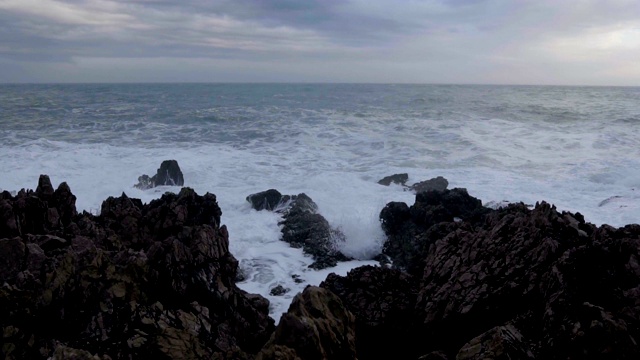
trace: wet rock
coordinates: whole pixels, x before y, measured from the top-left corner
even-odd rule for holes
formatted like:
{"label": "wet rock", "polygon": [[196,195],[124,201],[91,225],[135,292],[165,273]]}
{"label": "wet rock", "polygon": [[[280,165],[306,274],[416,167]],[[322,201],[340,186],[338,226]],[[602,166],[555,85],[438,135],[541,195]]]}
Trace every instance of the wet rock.
{"label": "wet rock", "polygon": [[303,292],[295,296],[288,311],[284,313],[272,337],[255,359],[261,360],[292,359],[324,360],[335,359],[356,359],[355,336],[355,318],[344,306],[341,300],[333,293],[320,287],[308,286]]}
{"label": "wet rock", "polygon": [[291,290],[288,288],[286,288],[281,285],[278,285],[270,290],[270,295],[275,296],[281,296],[289,292]]}
{"label": "wet rock", "polygon": [[339,261],[347,261],[351,259],[343,254],[338,250],[340,243],[344,242],[344,236],[339,230],[332,228],[328,222],[318,211],[317,205],[310,197],[303,193],[296,195],[281,195],[277,190],[272,189],[247,196],[247,200],[255,210],[271,210],[282,214],[282,219],[279,223],[282,227],[282,240],[297,248],[302,248],[305,253],[312,256],[315,262],[309,268],[320,269],[336,266]]}
{"label": "wet rock", "polygon": [[385,185],[383,186],[388,186],[392,183],[402,185],[404,186],[408,180],[408,174],[406,173],[399,173],[401,174],[396,174],[388,176],[385,177],[378,181],[378,184]]}
{"label": "wet rock", "polygon": [[480,200],[469,195],[465,189],[456,188],[451,190],[423,192],[416,195],[415,204],[410,207],[400,202],[392,202],[386,205],[380,213],[382,227],[388,237],[383,246],[383,254],[389,256],[393,263],[394,267],[404,269],[413,275],[419,276],[422,272],[423,262],[430,247],[434,242],[462,225],[458,223],[457,218],[473,222],[492,210],[483,207]]}
{"label": "wet rock", "polygon": [[287,195],[283,195],[278,191],[274,189],[270,189],[265,191],[249,195],[246,199],[251,205],[253,209],[260,211],[263,210],[273,211],[277,211],[287,206],[287,202],[291,200],[291,197]]}
{"label": "wet rock", "polygon": [[436,191],[441,192],[447,189],[448,185],[448,180],[441,176],[437,176],[439,177],[434,178],[414,184],[409,188],[416,193],[431,191]]}
{"label": "wet rock", "polygon": [[184,176],[176,160],[164,160],[161,164],[155,175],[152,178],[147,175],[143,175],[138,178],[139,183],[133,186],[135,187],[144,190],[155,187],[168,185],[169,186],[184,186]]}
{"label": "wet rock", "polygon": [[[16,232],[17,236],[0,239],[0,326],[3,332],[2,358],[114,358],[252,358],[268,340],[274,328],[274,322],[268,315],[269,301],[259,295],[248,294],[235,286],[238,262],[228,250],[228,232],[220,222],[221,211],[213,194],[199,195],[189,188],[183,188],[179,194],[166,194],[146,205],[125,195],[105,200],[100,216],[75,213],[75,198],[65,184],[53,192],[46,180],[41,178],[38,192],[26,190],[13,197],[0,200],[0,223]],[[61,215],[57,225],[50,221],[51,208]]]}

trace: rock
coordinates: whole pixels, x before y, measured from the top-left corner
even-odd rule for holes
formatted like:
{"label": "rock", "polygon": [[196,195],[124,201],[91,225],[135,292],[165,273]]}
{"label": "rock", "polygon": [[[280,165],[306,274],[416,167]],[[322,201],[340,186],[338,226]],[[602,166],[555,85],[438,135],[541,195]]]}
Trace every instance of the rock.
{"label": "rock", "polygon": [[338,250],[339,244],[344,241],[344,236],[338,229],[333,229],[325,218],[317,212],[318,206],[310,197],[303,193],[296,195],[281,195],[275,188],[266,191],[250,195],[246,198],[255,210],[270,210],[282,214],[282,221],[278,223],[282,228],[282,240],[297,248],[302,248],[304,252],[314,258],[314,262],[309,268],[320,269],[336,266],[338,261],[345,261],[352,260]]}
{"label": "rock", "polygon": [[291,200],[291,197],[287,195],[283,196],[280,192],[274,189],[270,189],[265,191],[249,195],[246,199],[251,205],[253,209],[260,211],[263,210],[273,211],[277,211],[281,208],[287,206],[287,202]]}
{"label": "rock", "polygon": [[383,246],[383,254],[389,256],[392,261],[394,267],[404,269],[413,275],[420,276],[423,268],[423,261],[430,247],[434,242],[462,225],[457,222],[456,218],[472,221],[479,219],[482,215],[491,211],[481,206],[481,201],[469,195],[465,189],[456,188],[452,190],[422,192],[417,194],[415,204],[409,207],[404,203],[391,202],[381,211],[380,216],[382,227],[388,237]]}
{"label": "rock", "polygon": [[416,193],[431,191],[436,191],[441,192],[447,189],[448,185],[448,180],[441,176],[437,176],[439,177],[434,178],[414,184],[409,188]]}
{"label": "rock", "polygon": [[285,288],[281,285],[278,285],[270,290],[270,295],[275,296],[281,296],[289,292],[290,290],[289,288]]}
{"label": "rock", "polygon": [[512,325],[508,325],[495,327],[473,339],[462,347],[456,356],[456,360],[471,360],[492,359],[499,360],[522,359],[535,359],[527,344],[523,343],[523,337],[517,329]]}
{"label": "rock", "polygon": [[26,252],[26,247],[22,240],[18,237],[8,239],[0,239],[0,284],[15,277],[21,269]]}
{"label": "rock", "polygon": [[159,186],[184,186],[184,179],[183,174],[176,160],[164,160],[161,164],[157,172],[152,178],[147,175],[143,175],[138,178],[139,183],[133,186],[143,190]]}
{"label": "rock", "polygon": [[[220,222],[221,211],[213,194],[199,195],[189,188],[183,188],[179,194],[166,194],[146,205],[125,195],[105,200],[100,216],[75,213],[75,198],[64,183],[55,192],[42,177],[38,191],[23,190],[15,197],[0,200],[0,223],[16,232],[17,236],[0,239],[0,325],[3,332],[2,356],[8,358],[114,358],[253,358],[271,336],[275,322],[268,316],[269,302],[261,296],[244,292],[235,285],[238,262],[229,251],[227,229]],[[61,214],[57,223],[53,225],[48,214]]]}
{"label": "rock", "polygon": [[327,360],[332,359],[356,359],[355,336],[355,318],[344,306],[341,300],[333,293],[320,287],[308,286],[303,292],[295,296],[288,311],[284,313],[273,335],[269,341],[258,355],[256,360],[283,359]]}
{"label": "rock", "polygon": [[392,183],[402,185],[404,186],[405,184],[408,180],[408,174],[406,173],[399,173],[401,174],[396,174],[384,177],[384,178],[378,181],[378,184],[385,185],[383,186],[388,186]]}
{"label": "rock", "polygon": [[40,175],[37,188],[36,189],[35,193],[37,196],[43,200],[49,200],[52,196],[54,194],[54,190],[49,177],[46,175]]}
{"label": "rock", "polygon": [[337,295],[349,311],[355,315],[356,321],[356,343],[357,353],[360,360],[385,358],[390,359],[415,359],[419,353],[419,345],[421,341],[418,330],[420,323],[416,322],[415,311],[418,283],[413,277],[401,271],[373,266],[364,266],[350,270],[345,278],[331,273],[320,286],[329,290]]}

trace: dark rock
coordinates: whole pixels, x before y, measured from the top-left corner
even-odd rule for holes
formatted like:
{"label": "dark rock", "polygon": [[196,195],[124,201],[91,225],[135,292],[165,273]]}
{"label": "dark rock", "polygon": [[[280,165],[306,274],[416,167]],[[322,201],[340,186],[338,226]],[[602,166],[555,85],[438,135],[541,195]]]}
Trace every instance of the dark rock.
{"label": "dark rock", "polygon": [[50,178],[46,175],[40,175],[35,193],[38,197],[45,201],[50,199],[54,193],[54,189],[51,183]]}
{"label": "dark rock", "polygon": [[19,237],[8,239],[9,238],[0,239],[0,283],[3,283],[15,277],[22,268],[26,252],[26,246]]}
{"label": "dark rock", "polygon": [[388,237],[383,246],[383,254],[388,255],[392,261],[394,267],[404,269],[413,275],[420,276],[424,267],[423,262],[430,247],[435,241],[443,237],[461,225],[454,221],[457,217],[471,222],[480,219],[482,215],[491,211],[481,206],[481,201],[469,195],[465,189],[456,188],[452,190],[422,192],[417,194],[415,204],[409,207],[404,203],[394,202],[387,204],[380,214],[383,229]]}
{"label": "dark rock", "polygon": [[[3,346],[0,353],[2,358],[101,358],[105,359],[148,358],[253,358],[269,338],[274,328],[274,322],[268,315],[269,302],[263,297],[241,291],[235,284],[238,262],[229,252],[227,227],[219,225],[221,213],[214,194],[199,195],[185,187],[179,194],[167,194],[145,206],[140,200],[123,196],[105,200],[100,216],[75,212],[75,198],[64,184],[53,193],[45,180],[41,179],[39,192],[21,191],[17,196],[0,201],[0,224],[19,235],[0,239],[0,325],[3,332]],[[60,215],[56,225],[51,220],[52,212]],[[43,193],[48,200],[41,199],[37,192]]]}
{"label": "dark rock", "polygon": [[275,296],[281,296],[289,292],[290,290],[289,288],[285,288],[281,285],[278,285],[270,290],[270,295]]}
{"label": "dark rock", "polygon": [[249,195],[246,199],[251,205],[253,209],[260,211],[263,210],[276,211],[283,207],[287,207],[287,202],[291,200],[291,197],[287,195],[283,196],[280,192],[274,189],[270,189],[265,191]]}
{"label": "dark rock", "polygon": [[416,193],[431,191],[437,191],[441,192],[447,189],[448,185],[448,180],[441,176],[437,176],[439,177],[434,178],[414,184],[409,188]]}
{"label": "dark rock", "polygon": [[355,336],[355,318],[344,306],[341,300],[334,293],[319,287],[309,286],[294,298],[287,313],[283,314],[273,336],[258,355],[257,360],[303,359],[308,360],[343,359],[356,359]]}
{"label": "dark rock", "polygon": [[345,278],[331,273],[320,286],[330,290],[338,296],[349,311],[355,315],[356,321],[356,343],[358,358],[362,360],[388,358],[407,359],[416,358],[419,353],[418,345],[421,341],[417,327],[420,323],[416,322],[415,311],[418,283],[415,279],[406,273],[391,269],[369,266],[364,266],[351,270]]}
{"label": "dark rock", "polygon": [[338,261],[347,261],[351,259],[343,254],[338,250],[339,244],[344,241],[344,236],[338,229],[333,229],[325,218],[317,212],[318,206],[310,197],[303,193],[291,196],[287,195],[281,195],[275,188],[265,191],[250,195],[245,199],[257,210],[271,210],[282,214],[283,220],[278,224],[282,226],[282,240],[297,248],[302,248],[304,252],[314,258],[314,262],[309,268],[320,269],[336,266]]}
{"label": "dark rock", "polygon": [[535,359],[527,344],[523,342],[523,337],[517,329],[512,325],[508,325],[495,327],[473,339],[462,347],[456,356],[456,360],[473,360],[492,359],[499,360],[522,359]]}
{"label": "dark rock", "polygon": [[291,275],[291,277],[294,281],[294,282],[299,284],[304,282],[303,278],[302,280],[300,276],[301,275],[293,274],[295,275]]}
{"label": "dark rock", "polygon": [[401,174],[396,174],[384,177],[384,178],[378,181],[378,184],[385,185],[383,186],[388,186],[392,183],[401,185],[405,185],[405,184],[408,180],[408,174],[406,173],[399,173]]}
{"label": "dark rock", "polygon": [[419,357],[418,360],[447,360],[449,359],[446,354],[440,351],[435,351]]}
{"label": "dark rock", "polygon": [[157,172],[152,178],[147,175],[143,175],[138,178],[139,183],[133,186],[143,190],[159,186],[163,186],[167,185],[172,186],[184,186],[184,179],[183,174],[176,160],[164,160],[161,164]]}
{"label": "dark rock", "polygon": [[155,186],[163,185],[178,186],[184,186],[184,179],[183,174],[176,160],[166,160],[162,162],[160,167],[157,171],[156,175],[152,178]]}

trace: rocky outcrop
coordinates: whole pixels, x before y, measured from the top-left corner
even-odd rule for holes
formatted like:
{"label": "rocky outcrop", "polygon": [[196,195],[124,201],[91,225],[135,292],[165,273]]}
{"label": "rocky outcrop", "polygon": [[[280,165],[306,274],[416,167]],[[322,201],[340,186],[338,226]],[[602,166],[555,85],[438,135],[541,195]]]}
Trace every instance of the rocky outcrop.
{"label": "rocky outcrop", "polygon": [[393,183],[395,184],[402,185],[404,186],[408,180],[408,174],[406,173],[399,173],[401,174],[396,174],[384,177],[378,181],[378,184],[386,186],[388,186]]}
{"label": "rocky outcrop", "polygon": [[617,229],[604,225],[600,227],[587,223],[579,213],[558,212],[552,205],[543,202],[530,209],[525,204],[512,204],[496,210],[485,210],[464,191],[430,192],[418,194],[412,208],[400,203],[389,203],[382,213],[383,225],[391,241],[403,240],[412,241],[398,247],[394,263],[403,262],[414,277],[394,269],[365,267],[353,270],[345,277],[330,275],[322,285],[337,294],[356,317],[357,350],[359,359],[376,358],[377,353],[388,358],[451,359],[632,359],[640,357],[640,295],[640,225],[630,225]]}
{"label": "rocky outcrop", "polygon": [[338,295],[348,310],[355,314],[356,324],[356,342],[358,359],[362,360],[371,359],[416,359],[418,354],[418,345],[421,341],[416,330],[415,307],[418,289],[418,282],[411,276],[401,271],[369,266],[364,266],[351,270],[345,278],[331,273],[320,286],[329,290]]}
{"label": "rocky outcrop", "polygon": [[443,177],[439,176],[435,178],[413,184],[410,188],[412,190],[417,194],[418,193],[430,191],[436,191],[441,192],[446,190],[448,186],[448,181]]}
{"label": "rocky outcrop", "polygon": [[332,228],[326,219],[318,213],[316,203],[304,193],[296,195],[281,195],[275,188],[266,191],[250,195],[246,198],[255,210],[270,210],[282,214],[282,220],[279,224],[282,228],[282,240],[297,248],[302,248],[305,253],[313,257],[314,262],[309,266],[314,269],[321,269],[336,266],[338,261],[346,261],[351,259],[340,252],[338,248],[340,243],[344,241],[344,235],[336,229]]}
{"label": "rocky outcrop", "polygon": [[382,185],[387,186],[394,184],[402,185],[405,191],[411,191],[417,194],[418,193],[430,191],[442,191],[446,190],[449,184],[447,179],[441,176],[427,180],[416,183],[409,186],[405,184],[408,180],[408,173],[401,173],[399,174],[394,174],[383,178],[378,181],[378,184]]}
{"label": "rocky outcrop", "polygon": [[144,190],[158,186],[162,186],[166,185],[173,186],[184,186],[184,179],[183,174],[176,160],[164,160],[161,164],[155,175],[151,177],[147,175],[141,175],[138,179],[138,183],[134,187]]}
{"label": "rocky outcrop", "polygon": [[410,207],[404,203],[394,202],[387,204],[380,214],[383,229],[388,238],[383,247],[383,253],[391,258],[395,267],[404,269],[413,275],[420,276],[424,266],[423,262],[430,247],[436,240],[440,239],[458,227],[458,222],[463,220],[470,221],[475,221],[491,210],[483,207],[480,200],[469,195],[466,189],[456,188],[451,190],[421,192],[416,195],[415,204]]}
{"label": "rocky outcrop", "polygon": [[355,332],[355,318],[344,306],[341,300],[335,294],[320,287],[309,286],[294,298],[287,313],[283,314],[281,319],[272,337],[257,357],[257,360],[291,360],[298,359],[311,360],[356,359]]}
{"label": "rocky outcrop", "polygon": [[268,317],[268,301],[260,296],[247,294],[235,286],[238,262],[228,250],[228,234],[225,226],[220,224],[221,213],[214,194],[198,195],[190,188],[183,188],[179,194],[167,194],[147,205],[123,195],[105,200],[100,216],[75,213],[75,198],[64,183],[54,191],[47,176],[41,176],[37,191],[23,190],[14,197],[0,199],[0,284],[0,326],[3,331],[2,357],[10,359],[33,358],[176,358],[239,358],[257,353],[273,332],[273,320]]}

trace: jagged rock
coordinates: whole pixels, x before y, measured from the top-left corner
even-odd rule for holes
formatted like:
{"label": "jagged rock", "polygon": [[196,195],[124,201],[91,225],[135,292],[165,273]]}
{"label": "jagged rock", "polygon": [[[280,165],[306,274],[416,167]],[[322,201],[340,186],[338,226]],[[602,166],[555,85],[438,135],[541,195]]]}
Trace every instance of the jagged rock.
{"label": "jagged rock", "polygon": [[152,178],[147,175],[141,175],[138,179],[138,184],[134,185],[134,187],[144,190],[155,187],[164,185],[175,186],[184,186],[184,179],[183,174],[176,160],[164,160],[161,164],[157,172]]}
{"label": "jagged rock", "polygon": [[414,184],[409,188],[416,193],[431,191],[436,191],[441,192],[447,189],[448,185],[448,180],[441,176],[437,176],[439,177],[434,178]]}
{"label": "jagged rock", "polygon": [[469,195],[465,189],[456,188],[451,190],[422,192],[416,195],[415,204],[409,207],[404,203],[394,202],[387,204],[380,214],[383,229],[388,237],[383,246],[383,253],[391,258],[394,267],[404,269],[413,275],[420,276],[424,266],[423,262],[431,244],[461,225],[454,221],[457,217],[471,222],[492,210],[482,207],[481,201]]}
{"label": "jagged rock", "polygon": [[[75,198],[64,183],[55,192],[42,177],[38,192],[25,190],[12,197],[0,201],[0,223],[18,235],[0,239],[0,313],[0,326],[4,335],[0,356],[4,358],[95,358],[94,353],[106,358],[252,358],[268,340],[274,328],[274,322],[268,315],[269,301],[258,295],[248,294],[235,286],[238,262],[229,252],[227,227],[219,225],[221,213],[214,194],[198,195],[190,188],[183,188],[179,194],[167,194],[145,206],[140,200],[123,196],[105,200],[100,216],[75,213]],[[59,215],[58,223],[50,221],[51,208]]]}
{"label": "jagged rock", "polygon": [[523,359],[535,359],[527,344],[524,343],[523,337],[520,333],[513,325],[507,324],[508,325],[495,327],[473,339],[462,347],[456,356],[456,360],[474,360],[491,359],[500,360]]}
{"label": "jagged rock", "polygon": [[306,254],[311,255],[314,259],[314,263],[309,266],[314,269],[321,269],[336,266],[338,261],[346,261],[350,259],[338,250],[339,243],[344,242],[344,236],[338,229],[333,229],[325,218],[317,212],[318,206],[310,197],[303,193],[296,195],[281,195],[275,188],[266,191],[250,195],[246,198],[255,210],[271,210],[282,214],[283,220],[278,224],[282,226],[282,240],[297,248],[301,247]]}
{"label": "jagged rock", "polygon": [[406,173],[399,173],[401,174],[396,174],[388,176],[385,177],[378,181],[378,184],[385,185],[383,186],[388,186],[392,183],[401,185],[405,185],[408,180],[408,174]]}
{"label": "jagged rock", "polygon": [[398,270],[369,266],[364,266],[351,270],[344,278],[335,274],[330,274],[320,286],[330,290],[338,296],[349,311],[355,315],[356,321],[356,343],[358,359],[362,360],[387,358],[406,359],[417,358],[420,340],[418,336],[417,327],[420,323],[416,322],[415,307],[418,288],[418,282],[411,276]]}
{"label": "jagged rock", "polygon": [[257,360],[277,360],[292,359],[319,360],[342,359],[356,359],[355,336],[355,318],[344,306],[341,300],[333,293],[320,287],[308,286],[303,292],[295,296],[287,313],[283,314],[273,336],[258,355]]}

